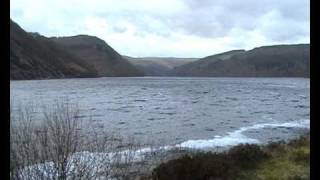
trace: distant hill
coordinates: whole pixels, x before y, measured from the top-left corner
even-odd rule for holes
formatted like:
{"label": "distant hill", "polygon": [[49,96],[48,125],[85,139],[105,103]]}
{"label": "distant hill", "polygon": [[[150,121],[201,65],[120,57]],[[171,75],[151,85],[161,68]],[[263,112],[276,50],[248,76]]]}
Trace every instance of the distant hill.
{"label": "distant hill", "polygon": [[28,33],[26,32],[14,22],[10,20],[10,79],[39,79],[58,78],[81,77],[96,77],[97,73],[94,67],[82,61],[73,55],[67,52],[62,48],[47,38],[40,35],[36,33]]}
{"label": "distant hill", "polygon": [[172,70],[176,67],[186,64],[193,61],[198,60],[195,58],[184,58],[164,57],[149,57],[135,58],[127,56],[122,56],[125,58],[136,67],[143,72],[147,76],[169,76],[174,75]]}
{"label": "distant hill", "polygon": [[130,63],[112,48],[104,41],[94,36],[82,35],[76,35],[78,36],[64,37],[52,37],[51,40],[62,46],[70,53],[76,56],[86,62],[94,66],[97,71],[99,76],[142,76],[143,72],[140,71]]}
{"label": "distant hill", "polygon": [[194,76],[229,77],[310,77],[310,44],[297,44],[295,45],[286,45],[264,46],[247,51],[241,50],[235,50],[203,58],[198,60],[175,68],[172,73],[178,76]]}

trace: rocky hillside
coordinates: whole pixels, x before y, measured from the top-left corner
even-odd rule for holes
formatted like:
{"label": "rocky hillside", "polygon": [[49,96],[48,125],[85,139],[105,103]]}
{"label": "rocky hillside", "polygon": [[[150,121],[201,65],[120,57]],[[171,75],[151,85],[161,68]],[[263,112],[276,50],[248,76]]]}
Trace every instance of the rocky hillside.
{"label": "rocky hillside", "polygon": [[177,67],[191,62],[197,60],[196,58],[184,58],[164,57],[148,57],[136,58],[125,56],[123,57],[127,59],[128,59],[130,63],[131,63],[137,68],[143,72],[147,76],[169,76],[174,75],[172,70]]}
{"label": "rocky hillside", "polygon": [[26,32],[14,22],[12,20],[10,23],[10,79],[39,79],[58,78],[81,77],[94,77],[98,75],[94,67],[83,61],[71,54],[67,52],[62,48],[47,38],[35,33],[31,34]]}
{"label": "rocky hillside", "polygon": [[309,44],[298,44],[296,45],[280,45],[259,47],[248,51],[241,50],[237,50],[206,57],[194,62],[183,65],[174,69],[174,74],[178,76],[192,76],[233,77],[310,77],[310,48]]}
{"label": "rocky hillside", "polygon": [[105,42],[97,37],[85,35],[76,35],[78,36],[64,37],[55,37],[51,38],[51,40],[62,46],[70,53],[76,56],[86,62],[94,66],[97,71],[99,76],[142,76],[143,72],[140,71],[113,49]]}

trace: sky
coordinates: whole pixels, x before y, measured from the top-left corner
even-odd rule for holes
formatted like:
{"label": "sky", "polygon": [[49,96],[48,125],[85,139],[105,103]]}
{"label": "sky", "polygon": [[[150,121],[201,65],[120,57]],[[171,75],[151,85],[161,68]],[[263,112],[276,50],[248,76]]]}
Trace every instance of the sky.
{"label": "sky", "polygon": [[198,58],[236,49],[242,49],[249,50],[253,48],[266,45],[283,44],[310,43],[310,0],[10,0],[10,18],[28,32],[37,32],[45,36],[72,36],[80,34],[85,34],[99,37],[121,54],[136,57],[194,57]]}

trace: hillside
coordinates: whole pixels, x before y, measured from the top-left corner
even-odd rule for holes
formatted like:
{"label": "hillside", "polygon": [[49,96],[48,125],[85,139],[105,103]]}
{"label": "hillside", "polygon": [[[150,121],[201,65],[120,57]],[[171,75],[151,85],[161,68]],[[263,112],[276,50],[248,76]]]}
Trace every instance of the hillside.
{"label": "hillside", "polygon": [[137,68],[143,72],[147,76],[169,76],[174,75],[172,71],[174,68],[191,62],[197,60],[196,58],[184,58],[164,57],[147,57],[135,58],[126,56],[122,56],[125,58]]}
{"label": "hillside", "polygon": [[235,50],[199,59],[191,58],[153,57],[135,58],[126,56],[122,56],[118,53],[104,41],[94,36],[82,35],[67,37],[57,37],[47,38],[37,33],[29,33],[25,31],[11,20],[10,25],[10,79],[40,79],[61,78],[84,77],[119,76],[197,76],[220,77],[310,77],[310,48],[309,44],[286,45],[264,46],[247,51],[243,50]]}
{"label": "hillside", "polygon": [[309,44],[298,44],[296,45],[286,45],[264,46],[247,51],[241,50],[237,50],[206,57],[198,60],[181,66],[174,69],[174,74],[177,76],[192,76],[233,77],[310,77],[310,48]]}
{"label": "hillside", "polygon": [[76,35],[78,36],[64,37],[53,37],[50,39],[62,46],[69,52],[86,62],[92,64],[97,71],[99,76],[141,76],[144,74],[136,68],[131,64],[112,48],[104,41],[98,38],[93,36],[83,35]]}
{"label": "hillside", "polygon": [[60,78],[83,77],[93,77],[97,76],[96,70],[90,65],[82,61],[76,57],[67,52],[59,46],[47,38],[42,36],[38,34],[33,34],[25,32],[19,25],[12,21],[10,21],[10,79],[39,79]]}

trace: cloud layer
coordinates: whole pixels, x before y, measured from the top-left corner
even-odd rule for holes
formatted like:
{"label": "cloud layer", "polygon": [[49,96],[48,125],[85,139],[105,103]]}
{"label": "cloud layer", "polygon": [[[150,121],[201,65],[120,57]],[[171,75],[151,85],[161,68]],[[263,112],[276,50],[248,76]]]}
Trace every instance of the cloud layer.
{"label": "cloud layer", "polygon": [[202,57],[234,49],[250,49],[258,46],[276,44],[299,43],[310,43],[310,37],[310,2],[305,0],[245,0],[232,0],[228,1],[222,0],[125,0],[118,1],[106,0],[30,0],[10,0],[10,17],[28,31],[35,32],[48,36],[68,36],[80,34],[94,35],[103,39],[120,53],[126,55],[139,57],[148,56]]}

